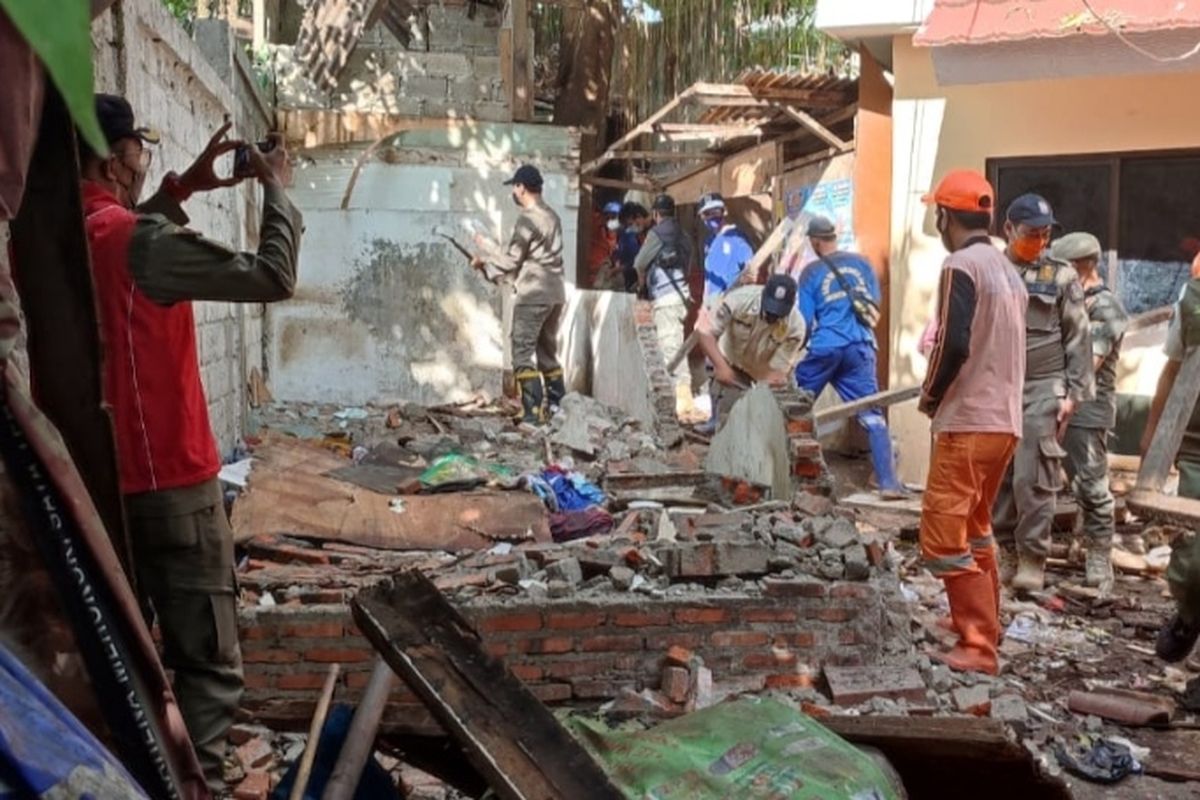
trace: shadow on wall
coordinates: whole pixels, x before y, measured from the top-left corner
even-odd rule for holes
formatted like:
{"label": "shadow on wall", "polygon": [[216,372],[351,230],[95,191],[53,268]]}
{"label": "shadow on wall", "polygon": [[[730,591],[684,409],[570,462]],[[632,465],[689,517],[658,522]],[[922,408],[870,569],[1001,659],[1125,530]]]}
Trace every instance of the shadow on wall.
{"label": "shadow on wall", "polygon": [[364,325],[383,350],[384,363],[409,374],[392,376],[386,383],[422,389],[417,396],[445,396],[470,392],[479,387],[482,372],[498,372],[503,366],[503,341],[501,320],[494,307],[495,289],[462,267],[462,257],[450,247],[436,244],[403,245],[378,237],[367,244],[364,253],[353,261],[351,277],[338,289],[343,312],[350,321]]}

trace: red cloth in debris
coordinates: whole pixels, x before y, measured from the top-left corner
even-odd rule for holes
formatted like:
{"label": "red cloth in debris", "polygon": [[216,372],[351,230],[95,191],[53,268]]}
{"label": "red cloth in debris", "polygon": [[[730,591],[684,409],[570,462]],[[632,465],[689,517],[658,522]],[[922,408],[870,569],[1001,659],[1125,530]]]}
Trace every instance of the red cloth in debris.
{"label": "red cloth in debris", "polygon": [[550,527],[553,540],[559,543],[607,533],[612,529],[614,522],[613,517],[602,508],[593,507],[582,510],[550,514]]}

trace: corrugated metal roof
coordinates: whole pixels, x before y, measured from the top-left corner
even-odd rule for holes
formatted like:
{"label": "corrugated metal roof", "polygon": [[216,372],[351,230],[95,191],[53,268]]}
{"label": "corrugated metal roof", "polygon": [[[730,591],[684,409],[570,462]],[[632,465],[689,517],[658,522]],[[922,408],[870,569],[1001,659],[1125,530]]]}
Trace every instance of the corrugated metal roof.
{"label": "corrugated metal roof", "polygon": [[1090,0],[1100,19],[1093,15],[1080,0],[936,0],[934,8],[914,37],[915,44],[926,46],[961,44],[979,44],[1081,35],[1111,35],[1110,25],[1124,33],[1142,33],[1187,28],[1200,28],[1200,0]]}

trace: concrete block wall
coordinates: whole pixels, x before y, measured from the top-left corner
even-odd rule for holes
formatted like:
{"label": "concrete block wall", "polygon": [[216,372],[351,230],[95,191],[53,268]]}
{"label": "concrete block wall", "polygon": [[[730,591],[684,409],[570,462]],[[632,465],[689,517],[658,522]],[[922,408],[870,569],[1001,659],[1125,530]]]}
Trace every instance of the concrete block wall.
{"label": "concrete block wall", "polygon": [[276,100],[281,109],[336,109],[417,117],[466,117],[486,121],[505,121],[510,117],[504,93],[498,47],[501,18],[497,9],[482,5],[476,6],[474,19],[468,18],[466,0],[442,0],[425,5],[427,25],[414,27],[414,40],[407,49],[381,24],[366,30],[341,76],[337,90],[328,93],[305,79],[295,59],[292,41],[270,46],[276,77]]}
{"label": "concrete block wall", "polygon": [[[250,83],[244,58],[235,53],[232,39],[224,40],[223,51],[208,41],[203,51],[158,0],[121,0],[92,27],[97,90],[125,95],[143,123],[159,129],[162,135],[147,180],[147,195],[156,189],[166,171],[183,171],[200,152],[228,114],[235,122],[234,134],[249,139],[262,139],[270,123],[270,109]],[[256,304],[201,303],[195,307],[199,354],[212,425],[222,451],[230,450],[244,427],[246,407],[245,381],[250,369],[263,366],[263,305]],[[241,249],[253,249],[257,243],[259,188],[251,181],[234,188],[219,190],[192,198],[185,206],[192,227],[211,238]],[[209,63],[219,52],[224,52],[224,63]]]}
{"label": "concrete block wall", "polygon": [[[595,705],[616,697],[623,689],[657,688],[665,654],[671,646],[682,646],[700,655],[713,672],[717,693],[808,686],[824,665],[865,665],[883,661],[886,641],[906,638],[906,617],[889,612],[895,596],[880,583],[825,582],[812,578],[766,580],[762,594],[708,593],[702,591],[655,600],[594,599],[525,600],[503,604],[491,599],[459,607],[479,632],[487,652],[504,660],[542,702],[560,705]],[[366,683],[375,653],[356,627],[345,604],[243,608],[239,615],[246,683],[243,706],[253,715],[278,726],[306,726],[330,663],[343,664],[339,701],[354,703]],[[401,683],[393,692],[385,720],[412,726],[426,717],[415,696]]]}

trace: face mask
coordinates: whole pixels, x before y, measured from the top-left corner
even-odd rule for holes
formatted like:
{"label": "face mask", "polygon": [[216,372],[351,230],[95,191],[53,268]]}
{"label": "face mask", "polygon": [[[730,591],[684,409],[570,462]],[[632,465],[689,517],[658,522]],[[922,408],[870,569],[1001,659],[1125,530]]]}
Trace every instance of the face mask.
{"label": "face mask", "polygon": [[711,218],[704,221],[707,228],[714,233],[717,233],[721,229],[723,221],[719,218]]}
{"label": "face mask", "polygon": [[935,226],[944,247],[947,251],[953,252],[953,248],[948,229],[949,227],[948,215],[943,211],[939,209],[936,215],[935,222]]}
{"label": "face mask", "polygon": [[611,219],[606,222],[606,227],[608,231],[616,232],[620,230],[620,224],[619,220],[615,219]]}
{"label": "face mask", "polygon": [[1010,248],[1014,256],[1024,262],[1029,263],[1035,262],[1041,254],[1044,248],[1044,240],[1039,236],[1034,237],[1023,237],[1014,239],[1010,244]]}
{"label": "face mask", "polygon": [[[145,171],[132,169],[126,164],[118,160],[113,171],[114,179],[119,186],[123,189],[126,195],[127,207],[132,208],[136,206],[140,199],[146,176]],[[122,180],[122,175],[130,176],[128,180]]]}

